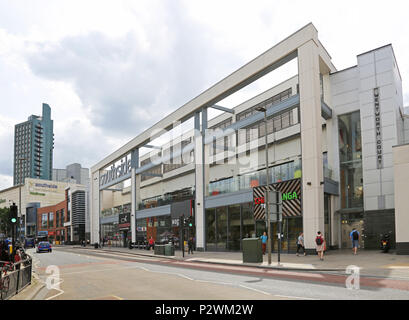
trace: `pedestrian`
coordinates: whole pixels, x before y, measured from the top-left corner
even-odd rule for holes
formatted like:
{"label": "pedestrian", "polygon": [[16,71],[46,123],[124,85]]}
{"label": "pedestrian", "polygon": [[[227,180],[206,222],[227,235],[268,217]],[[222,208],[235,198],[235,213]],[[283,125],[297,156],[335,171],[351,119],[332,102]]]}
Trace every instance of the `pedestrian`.
{"label": "pedestrian", "polygon": [[106,246],[105,245],[106,238],[104,237],[102,240],[102,247]]}
{"label": "pedestrian", "polygon": [[299,237],[297,239],[297,248],[296,255],[299,256],[299,251],[302,247],[304,256],[306,255],[304,243],[303,232],[300,232]]}
{"label": "pedestrian", "polygon": [[317,233],[317,236],[315,240],[316,244],[316,249],[317,253],[320,258],[321,262],[322,261],[324,260],[323,255],[324,257],[325,244],[325,240],[323,236],[319,230]]}
{"label": "pedestrian", "polygon": [[360,235],[358,231],[354,227],[352,231],[350,234],[350,238],[352,242],[352,248],[355,256],[357,254],[357,250],[359,246],[359,239]]}
{"label": "pedestrian", "polygon": [[192,253],[193,255],[194,241],[193,237],[190,237],[188,241],[188,254]]}
{"label": "pedestrian", "polygon": [[21,261],[21,259],[20,250],[16,250],[14,257],[14,262],[16,265],[16,270],[19,270],[20,268],[20,263],[17,263]]}
{"label": "pedestrian", "polygon": [[262,243],[262,251],[263,255],[265,255],[267,242],[268,237],[267,236],[266,232],[264,232],[262,236],[260,236]]}
{"label": "pedestrian", "polygon": [[154,240],[152,236],[151,236],[149,240],[149,250],[151,250],[151,248],[154,249]]}

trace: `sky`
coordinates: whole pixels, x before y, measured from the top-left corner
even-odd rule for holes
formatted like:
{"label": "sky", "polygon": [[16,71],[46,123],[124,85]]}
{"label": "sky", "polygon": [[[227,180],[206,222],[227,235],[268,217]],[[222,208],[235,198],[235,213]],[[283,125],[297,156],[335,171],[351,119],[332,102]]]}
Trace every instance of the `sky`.
{"label": "sky", "polygon": [[[154,0],[109,1],[101,0],[0,0],[0,190],[12,186],[14,142],[14,125],[26,121],[31,114],[41,115],[42,102],[50,105],[54,122],[55,145],[54,152],[54,168],[63,168],[75,162],[89,168],[157,122],[283,39],[311,22],[317,27],[319,39],[332,57],[332,61],[338,70],[357,65],[356,55],[392,43],[403,81],[404,106],[409,106],[409,42],[408,1],[306,1],[254,0],[250,1]],[[265,78],[264,84],[255,84],[252,89],[261,91],[267,83],[271,87],[278,78]],[[295,70],[290,66],[282,72],[291,75]]]}

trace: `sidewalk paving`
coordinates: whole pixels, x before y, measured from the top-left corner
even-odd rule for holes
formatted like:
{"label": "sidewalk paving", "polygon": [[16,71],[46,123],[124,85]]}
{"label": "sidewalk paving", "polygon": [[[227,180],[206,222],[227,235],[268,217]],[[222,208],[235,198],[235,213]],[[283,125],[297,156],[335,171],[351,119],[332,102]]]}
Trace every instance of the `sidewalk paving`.
{"label": "sidewalk paving", "polygon": [[[154,252],[135,248],[133,249],[106,246],[102,248],[96,249],[92,245],[85,248],[101,251],[105,251],[118,252],[137,255],[151,256],[195,262],[214,263],[232,265],[250,266],[260,268],[275,268],[283,270],[306,271],[315,271],[320,272],[324,271],[341,273],[345,274],[348,266],[356,266],[360,268],[360,275],[393,278],[399,278],[409,280],[409,256],[401,255],[397,255],[392,251],[386,254],[378,250],[359,250],[357,255],[353,255],[352,250],[333,250],[327,251],[324,257],[324,261],[320,261],[317,255],[298,256],[286,253],[280,255],[280,266],[278,266],[276,253],[272,254],[272,263],[268,266],[268,254],[263,255],[263,263],[243,263],[242,259],[243,255],[242,252],[202,252],[196,251],[192,254],[185,253],[183,258],[181,250],[175,250],[175,256],[170,257],[168,256],[154,255]],[[84,248],[75,245],[73,248]]]}

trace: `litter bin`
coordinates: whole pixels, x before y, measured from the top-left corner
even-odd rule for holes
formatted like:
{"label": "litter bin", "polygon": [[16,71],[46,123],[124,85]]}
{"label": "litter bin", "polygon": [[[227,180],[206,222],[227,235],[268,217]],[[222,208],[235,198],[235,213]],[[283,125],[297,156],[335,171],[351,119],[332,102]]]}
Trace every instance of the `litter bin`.
{"label": "litter bin", "polygon": [[263,262],[262,251],[261,239],[259,238],[246,238],[242,240],[243,246],[243,263],[261,263]]}
{"label": "litter bin", "polygon": [[174,256],[174,246],[171,244],[166,244],[165,247],[165,256]]}
{"label": "litter bin", "polygon": [[97,242],[94,244],[94,248],[97,249],[98,249],[98,243]]}
{"label": "litter bin", "polygon": [[154,254],[157,255],[165,255],[165,245],[161,245],[155,244],[154,249]]}

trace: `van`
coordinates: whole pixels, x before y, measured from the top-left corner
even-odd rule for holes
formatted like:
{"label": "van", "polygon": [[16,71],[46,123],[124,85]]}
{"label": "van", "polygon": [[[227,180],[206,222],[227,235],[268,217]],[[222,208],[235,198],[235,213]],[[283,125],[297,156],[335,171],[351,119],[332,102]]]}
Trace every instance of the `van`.
{"label": "van", "polygon": [[26,238],[24,244],[24,248],[35,248],[35,239],[33,238]]}

